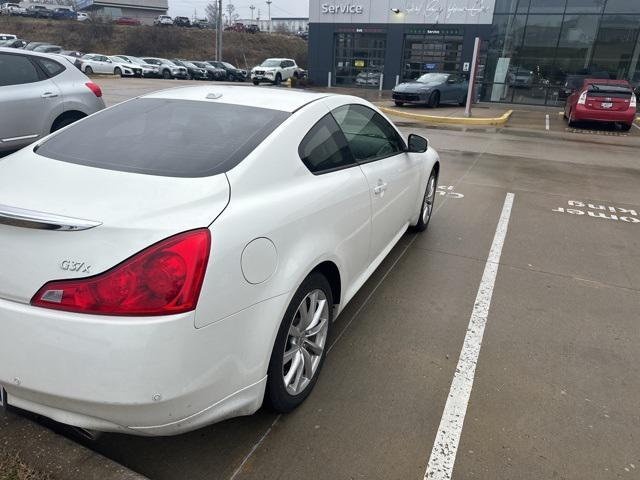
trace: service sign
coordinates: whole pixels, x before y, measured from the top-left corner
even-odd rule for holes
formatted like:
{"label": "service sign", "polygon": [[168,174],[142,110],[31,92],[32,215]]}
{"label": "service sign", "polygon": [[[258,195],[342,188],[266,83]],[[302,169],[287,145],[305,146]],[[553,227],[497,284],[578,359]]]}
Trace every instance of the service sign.
{"label": "service sign", "polygon": [[310,0],[310,23],[355,23],[402,24],[491,24],[496,0],[347,0]]}

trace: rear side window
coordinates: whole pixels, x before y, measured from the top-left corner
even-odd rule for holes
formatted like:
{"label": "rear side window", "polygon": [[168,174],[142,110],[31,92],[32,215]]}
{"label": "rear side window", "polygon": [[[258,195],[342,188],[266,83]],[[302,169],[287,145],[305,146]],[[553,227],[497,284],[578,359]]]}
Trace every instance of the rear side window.
{"label": "rear side window", "polygon": [[305,165],[314,174],[326,173],[332,171],[356,165],[355,161],[344,136],[331,114],[327,114],[312,128],[304,138],[299,147],[299,155]]}
{"label": "rear side window", "polygon": [[124,103],[103,111],[76,124],[45,141],[36,151],[44,157],[76,164],[119,171],[173,177],[203,177],[224,173],[236,166],[289,117],[289,113],[275,110],[210,102],[167,99],[142,98]]}
{"label": "rear side window", "polygon": [[394,128],[379,114],[373,110],[362,105],[346,105],[331,111],[334,117],[346,137],[349,146],[356,159],[361,162],[366,162],[388,157],[403,152],[405,147],[403,140]]}
{"label": "rear side window", "polygon": [[39,64],[45,71],[49,77],[53,77],[63,72],[66,69],[60,64],[52,60],[44,58],[37,58],[36,60]]}
{"label": "rear side window", "polygon": [[41,80],[35,66],[27,57],[17,55],[0,53],[0,87],[4,86],[25,84],[37,82]]}

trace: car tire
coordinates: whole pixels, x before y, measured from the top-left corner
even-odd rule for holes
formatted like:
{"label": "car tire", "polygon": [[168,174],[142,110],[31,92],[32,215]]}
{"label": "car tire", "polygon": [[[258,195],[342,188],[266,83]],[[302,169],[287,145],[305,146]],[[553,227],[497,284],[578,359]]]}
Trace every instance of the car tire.
{"label": "car tire", "polygon": [[398,101],[394,101],[395,105],[398,107],[402,107],[404,106],[404,102]]}
{"label": "car tire", "polygon": [[417,232],[422,232],[426,230],[433,215],[433,209],[437,192],[437,176],[435,170],[432,170],[425,191],[417,224],[412,229]]}
{"label": "car tire", "polygon": [[279,86],[282,82],[282,77],[280,73],[277,73],[274,81],[274,85]]}
{"label": "car tire", "polygon": [[114,70],[114,75],[122,77],[123,76],[123,72],[122,71],[119,67],[116,67]]}
{"label": "car tire", "polygon": [[459,106],[466,106],[467,102],[467,95],[465,95],[459,103]]}
{"label": "car tire", "polygon": [[260,82],[258,80],[254,79],[253,82],[254,85],[257,86],[258,86]]}
{"label": "car tire", "polygon": [[[333,305],[332,290],[326,278],[319,273],[312,273],[302,283],[294,295],[286,311],[278,332],[269,364],[265,400],[278,413],[288,413],[304,402],[316,384],[326,355],[333,314]],[[314,312],[319,312],[319,321],[314,324]],[[306,328],[301,332],[297,327],[306,322]]]}
{"label": "car tire", "polygon": [[54,122],[51,128],[50,133],[52,133],[74,123],[84,117],[82,114],[72,115],[68,113],[68,116],[58,119]]}
{"label": "car tire", "polygon": [[168,80],[172,78],[172,76],[169,70],[163,70],[162,75],[163,79]]}
{"label": "car tire", "polygon": [[90,66],[86,66],[84,72],[87,75],[92,75],[93,73],[93,71],[91,67]]}
{"label": "car tire", "polygon": [[621,130],[627,132],[625,131],[630,131],[632,127],[632,124],[620,124],[620,126]]}
{"label": "car tire", "polygon": [[439,106],[440,102],[440,91],[436,91],[431,94],[429,98],[428,105],[431,108],[436,108]]}
{"label": "car tire", "polygon": [[572,111],[569,112],[568,123],[568,127],[573,128],[576,126],[576,123],[574,119],[573,120],[573,115]]}

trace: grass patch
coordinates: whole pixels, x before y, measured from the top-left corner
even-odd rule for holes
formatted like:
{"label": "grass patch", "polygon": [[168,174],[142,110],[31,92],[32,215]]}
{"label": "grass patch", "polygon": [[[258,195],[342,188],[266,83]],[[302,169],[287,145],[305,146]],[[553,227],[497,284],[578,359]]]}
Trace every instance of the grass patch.
{"label": "grass patch", "polygon": [[48,474],[44,474],[32,468],[23,462],[19,455],[0,452],[0,480],[51,480],[51,478]]}

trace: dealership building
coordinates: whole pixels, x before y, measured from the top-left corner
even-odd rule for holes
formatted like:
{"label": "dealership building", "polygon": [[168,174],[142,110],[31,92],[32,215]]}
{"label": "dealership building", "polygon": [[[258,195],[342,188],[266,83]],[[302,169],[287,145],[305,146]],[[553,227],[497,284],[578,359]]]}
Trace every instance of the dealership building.
{"label": "dealership building", "polygon": [[478,67],[478,95],[481,101],[549,105],[561,105],[566,97],[565,85],[584,76],[629,80],[637,85],[640,81],[640,0],[310,0],[309,53],[309,74],[314,83],[341,86],[377,88],[392,89],[396,82],[411,80],[430,72],[462,73],[468,75],[472,61],[475,37],[481,38]]}

